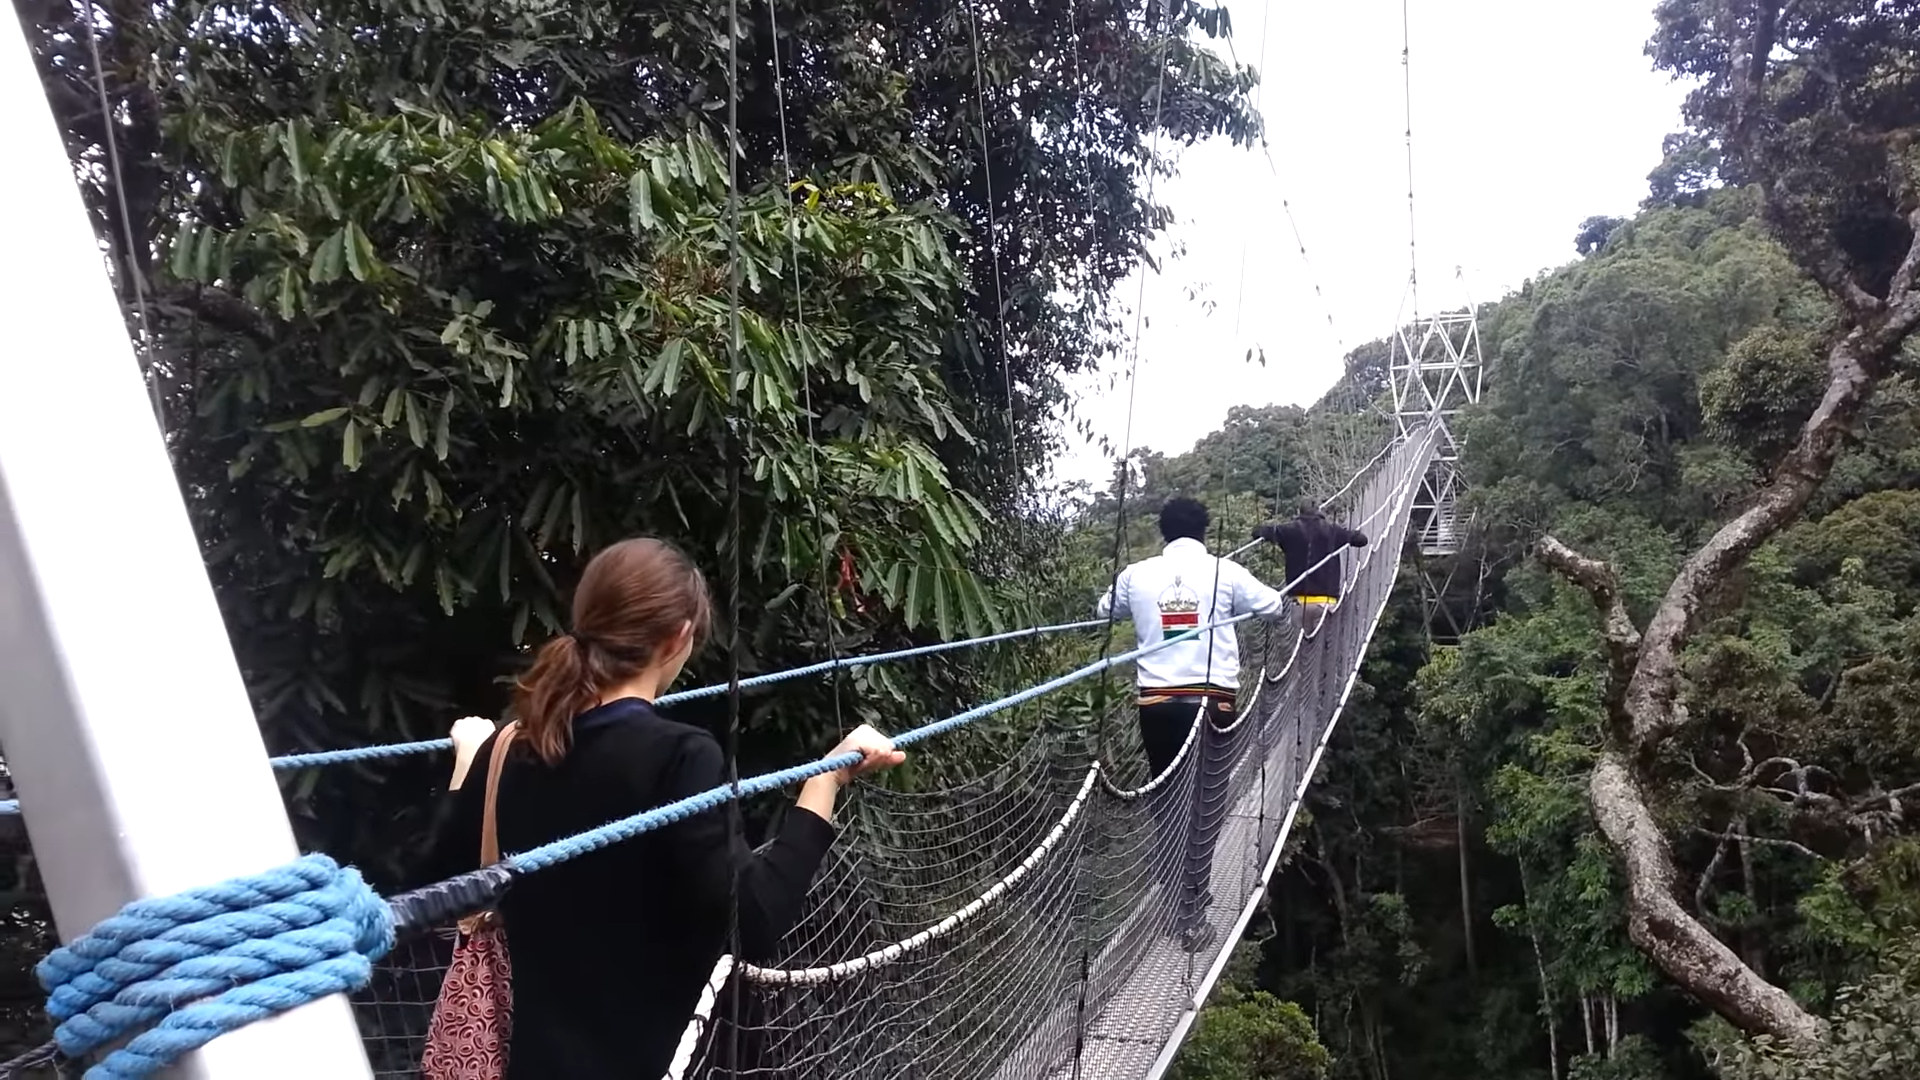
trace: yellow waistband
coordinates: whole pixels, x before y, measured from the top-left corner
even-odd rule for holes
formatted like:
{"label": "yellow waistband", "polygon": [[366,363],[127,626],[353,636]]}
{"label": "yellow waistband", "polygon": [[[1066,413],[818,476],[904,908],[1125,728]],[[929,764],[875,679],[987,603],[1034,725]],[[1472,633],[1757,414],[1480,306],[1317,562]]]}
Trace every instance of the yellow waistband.
{"label": "yellow waistband", "polygon": [[1300,596],[1295,599],[1302,604],[1324,604],[1329,605],[1338,603],[1338,599],[1334,597],[1322,596]]}

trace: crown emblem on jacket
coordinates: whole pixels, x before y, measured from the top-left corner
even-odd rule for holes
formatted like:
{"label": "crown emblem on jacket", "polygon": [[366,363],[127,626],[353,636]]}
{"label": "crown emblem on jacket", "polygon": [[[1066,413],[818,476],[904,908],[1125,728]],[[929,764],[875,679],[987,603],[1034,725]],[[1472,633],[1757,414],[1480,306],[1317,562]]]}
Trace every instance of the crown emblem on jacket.
{"label": "crown emblem on jacket", "polygon": [[1200,605],[1198,596],[1184,587],[1182,580],[1176,576],[1171,587],[1164,594],[1158,605],[1161,612],[1168,614],[1187,614],[1199,611]]}

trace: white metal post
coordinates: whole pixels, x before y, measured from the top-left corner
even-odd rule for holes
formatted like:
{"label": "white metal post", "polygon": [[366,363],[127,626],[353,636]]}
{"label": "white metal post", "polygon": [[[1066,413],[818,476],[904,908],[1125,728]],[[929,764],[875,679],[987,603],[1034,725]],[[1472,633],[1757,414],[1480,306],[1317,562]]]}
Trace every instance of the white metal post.
{"label": "white metal post", "polygon": [[[96,241],[19,23],[9,14],[0,33],[0,140],[13,162],[0,175],[0,456],[0,736],[61,935],[69,940],[136,897],[170,893],[281,865],[298,855],[284,809]],[[371,1075],[348,1004],[337,996],[218,1039],[174,1071],[193,1080],[353,1080]]]}

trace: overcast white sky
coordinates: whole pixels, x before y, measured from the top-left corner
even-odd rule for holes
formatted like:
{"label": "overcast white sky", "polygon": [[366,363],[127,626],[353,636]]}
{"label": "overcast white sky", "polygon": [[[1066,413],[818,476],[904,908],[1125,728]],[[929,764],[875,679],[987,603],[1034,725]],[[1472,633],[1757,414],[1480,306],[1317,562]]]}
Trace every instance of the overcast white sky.
{"label": "overcast white sky", "polygon": [[[1337,380],[1345,350],[1391,332],[1406,295],[1409,239],[1400,0],[1286,3],[1232,3],[1238,58],[1255,65],[1266,50],[1260,101],[1273,159],[1220,141],[1187,151],[1179,176],[1159,189],[1179,218],[1168,240],[1187,249],[1146,280],[1132,445],[1179,453],[1219,426],[1231,404],[1311,403]],[[1645,175],[1659,162],[1661,136],[1678,128],[1682,88],[1652,70],[1642,48],[1653,30],[1652,0],[1411,0],[1414,178],[1422,310],[1458,306],[1464,298],[1454,268],[1463,267],[1474,299],[1494,299],[1543,269],[1571,261],[1577,224],[1591,214],[1629,215],[1646,193]],[[1119,445],[1127,417],[1127,383],[1111,371],[1081,381],[1076,409]],[[1071,452],[1055,463],[1056,482],[1111,476],[1105,453],[1073,436]],[[1304,264],[1280,201],[1289,200],[1312,266]],[[1242,360],[1256,344],[1266,351],[1265,369]],[[1141,285],[1124,284],[1119,294],[1131,307]]]}

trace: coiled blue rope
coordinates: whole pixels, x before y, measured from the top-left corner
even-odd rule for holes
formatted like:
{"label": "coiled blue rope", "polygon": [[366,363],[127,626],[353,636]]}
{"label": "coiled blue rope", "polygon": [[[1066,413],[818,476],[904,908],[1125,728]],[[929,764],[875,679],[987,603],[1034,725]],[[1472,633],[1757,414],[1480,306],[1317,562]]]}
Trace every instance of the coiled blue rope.
{"label": "coiled blue rope", "polygon": [[70,1059],[133,1036],[85,1074],[87,1080],[131,1080],[152,1075],[220,1035],[330,995],[357,990],[370,980],[373,963],[392,948],[395,932],[388,906],[354,871],[323,855],[309,855],[276,869],[173,895],[137,900],[40,962],[36,973],[49,994],[48,1013],[58,1024],[54,1040]]}

